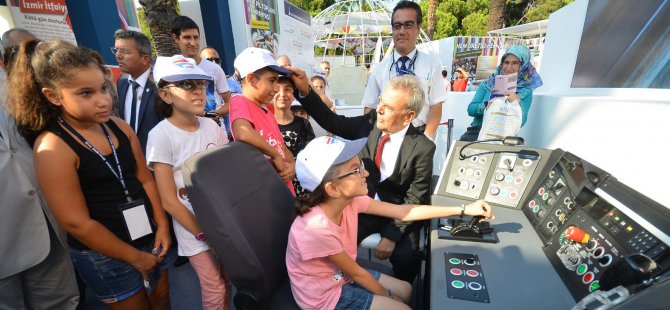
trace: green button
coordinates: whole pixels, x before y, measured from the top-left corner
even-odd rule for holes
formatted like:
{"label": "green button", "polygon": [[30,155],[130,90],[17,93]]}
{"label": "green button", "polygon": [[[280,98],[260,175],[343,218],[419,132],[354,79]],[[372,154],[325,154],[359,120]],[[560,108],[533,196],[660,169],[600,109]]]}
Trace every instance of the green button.
{"label": "green button", "polygon": [[577,274],[580,275],[584,275],[582,274],[586,273],[587,269],[588,268],[586,264],[582,264],[578,266],[577,270]]}
{"label": "green button", "polygon": [[460,289],[465,287],[465,285],[462,281],[456,280],[454,281],[452,281],[451,284],[453,287]]}
{"label": "green button", "polygon": [[618,222],[619,220],[620,222],[620,217],[619,216],[615,216],[614,219],[614,221]]}
{"label": "green button", "polygon": [[533,212],[535,213],[539,212],[540,208],[539,204],[538,206],[537,204],[534,208],[533,206]]}
{"label": "green button", "polygon": [[462,262],[458,259],[456,258],[453,258],[449,259],[450,263],[455,264],[459,264]]}
{"label": "green button", "polygon": [[589,287],[589,291],[592,292],[598,290],[600,288],[599,281],[597,280],[592,283],[591,284]]}
{"label": "green button", "polygon": [[590,284],[592,285],[589,285],[589,292],[591,292],[596,291],[600,289],[600,283],[597,279]]}
{"label": "green button", "polygon": [[545,193],[542,195],[542,199],[546,201],[549,197],[549,194],[547,193]]}

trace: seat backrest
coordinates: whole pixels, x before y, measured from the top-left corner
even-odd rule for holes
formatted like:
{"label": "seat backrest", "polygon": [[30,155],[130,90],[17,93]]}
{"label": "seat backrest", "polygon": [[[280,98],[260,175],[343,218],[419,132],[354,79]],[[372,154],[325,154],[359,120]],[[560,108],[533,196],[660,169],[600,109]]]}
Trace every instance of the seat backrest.
{"label": "seat backrest", "polygon": [[257,302],[259,308],[266,308],[268,301],[281,282],[288,277],[285,261],[285,257],[290,227],[295,217],[293,209],[294,199],[286,186],[265,157],[255,148],[241,142],[234,142],[194,155],[185,162],[183,173],[185,185],[196,216],[203,230],[208,236],[208,242],[217,254],[232,282],[240,293]]}

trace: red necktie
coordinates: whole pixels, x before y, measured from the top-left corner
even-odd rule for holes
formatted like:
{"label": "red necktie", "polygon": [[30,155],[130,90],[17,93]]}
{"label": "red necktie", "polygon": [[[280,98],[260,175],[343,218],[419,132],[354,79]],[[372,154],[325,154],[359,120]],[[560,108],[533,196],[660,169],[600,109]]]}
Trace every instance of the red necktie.
{"label": "red necktie", "polygon": [[381,170],[381,167],[382,155],[385,144],[390,140],[390,135],[386,134],[387,135],[383,135],[378,143],[374,159],[374,161],[377,167]]}

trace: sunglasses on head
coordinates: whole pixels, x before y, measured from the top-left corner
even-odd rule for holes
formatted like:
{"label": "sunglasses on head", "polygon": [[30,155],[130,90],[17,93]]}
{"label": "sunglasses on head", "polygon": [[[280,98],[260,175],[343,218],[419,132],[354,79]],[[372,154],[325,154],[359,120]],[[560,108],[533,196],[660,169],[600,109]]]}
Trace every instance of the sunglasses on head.
{"label": "sunglasses on head", "polygon": [[179,88],[183,90],[202,89],[205,89],[209,83],[205,80],[183,80],[177,82],[171,83],[164,86],[165,87],[175,87]]}
{"label": "sunglasses on head", "polygon": [[220,64],[220,58],[205,58],[208,60],[217,64]]}

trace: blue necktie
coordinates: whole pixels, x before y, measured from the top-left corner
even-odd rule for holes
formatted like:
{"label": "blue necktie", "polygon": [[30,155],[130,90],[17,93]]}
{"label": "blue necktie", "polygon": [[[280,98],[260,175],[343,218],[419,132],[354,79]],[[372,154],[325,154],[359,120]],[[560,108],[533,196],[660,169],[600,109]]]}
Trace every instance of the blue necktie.
{"label": "blue necktie", "polygon": [[403,56],[398,59],[398,60],[401,64],[399,75],[400,76],[409,74],[408,70],[407,69],[406,62],[408,62],[410,60],[408,56]]}

